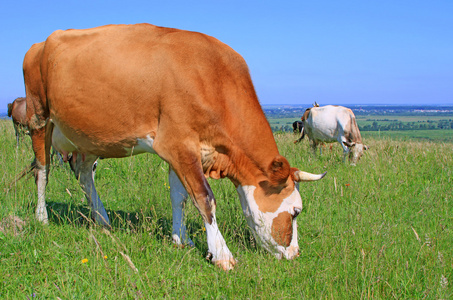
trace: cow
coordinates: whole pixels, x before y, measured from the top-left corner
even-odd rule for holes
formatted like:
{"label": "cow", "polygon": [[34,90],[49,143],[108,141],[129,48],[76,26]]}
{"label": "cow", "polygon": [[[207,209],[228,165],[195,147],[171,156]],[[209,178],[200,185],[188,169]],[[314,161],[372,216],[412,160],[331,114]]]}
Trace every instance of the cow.
{"label": "cow", "polygon": [[23,96],[15,99],[12,103],[8,103],[7,108],[8,106],[8,117],[12,117],[13,125],[15,130],[16,142],[16,147],[19,147],[19,141],[20,137],[27,133],[28,133],[27,127],[26,110],[26,100]]}
{"label": "cow", "polygon": [[293,131],[296,135],[296,133],[301,133],[303,126],[303,122],[301,121],[295,121],[295,123],[294,121],[292,125],[293,127]]}
{"label": "cow", "polygon": [[352,165],[355,165],[363,154],[363,151],[367,150],[369,147],[363,144],[360,132],[356,122],[355,116],[351,109],[342,106],[326,105],[328,106],[317,107],[313,107],[306,111],[304,126],[304,131],[312,143],[313,150],[316,151],[317,145],[321,143],[326,143],[339,142],[343,149],[343,159],[344,161],[349,153],[349,159]]}
{"label": "cow", "polygon": [[[49,173],[49,151],[51,144],[62,154],[72,154],[71,163],[90,204],[97,224],[109,224],[108,216],[95,188],[92,167],[98,157],[117,158],[146,153],[156,154],[168,163],[173,220],[172,240],[177,244],[193,244],[184,225],[184,204],[189,195],[200,214],[206,228],[208,251],[211,262],[225,270],[232,269],[236,262],[219,230],[216,218],[216,200],[206,178],[229,178],[236,188],[246,220],[256,238],[264,248],[278,258],[292,259],[298,255],[297,227],[296,218],[302,209],[302,201],[298,188],[299,182],[319,180],[327,174],[313,174],[291,167],[286,158],[280,155],[269,124],[260,105],[245,61],[237,52],[213,37],[200,33],[145,24],[111,25],[81,30],[54,31],[44,42],[33,45],[25,55],[23,66],[30,134],[36,162],[36,179],[38,194],[36,218],[46,224],[45,190]],[[264,124],[257,130],[252,124]]]}
{"label": "cow", "polygon": [[[29,134],[28,127],[28,121],[26,112],[27,102],[25,97],[20,97],[15,99],[12,103],[8,103],[8,116],[12,118],[13,123],[15,131],[16,139],[16,147],[19,147],[19,138],[25,134]],[[59,152],[57,152],[52,146],[52,158],[55,154],[59,162],[63,165],[63,158]]]}

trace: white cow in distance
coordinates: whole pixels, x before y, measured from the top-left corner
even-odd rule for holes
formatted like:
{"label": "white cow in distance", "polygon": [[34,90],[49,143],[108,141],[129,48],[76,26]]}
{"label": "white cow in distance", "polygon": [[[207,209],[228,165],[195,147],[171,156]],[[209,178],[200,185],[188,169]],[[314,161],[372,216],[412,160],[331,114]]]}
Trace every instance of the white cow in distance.
{"label": "white cow in distance", "polygon": [[317,145],[321,143],[328,143],[339,142],[343,148],[344,160],[348,154],[352,165],[355,165],[368,147],[363,144],[360,132],[356,122],[355,116],[351,109],[345,107],[332,105],[328,105],[326,106],[310,108],[307,112],[308,114],[304,121],[304,133],[308,136],[312,143],[313,150],[316,151]]}

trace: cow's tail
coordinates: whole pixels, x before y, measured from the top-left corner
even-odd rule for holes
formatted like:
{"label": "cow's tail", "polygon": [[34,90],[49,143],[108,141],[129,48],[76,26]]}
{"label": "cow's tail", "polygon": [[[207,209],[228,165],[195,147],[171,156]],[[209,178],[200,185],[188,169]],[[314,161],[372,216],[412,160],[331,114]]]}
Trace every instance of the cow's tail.
{"label": "cow's tail", "polygon": [[[45,144],[45,148],[46,154],[45,152],[46,162],[46,171],[48,175],[50,164],[50,152],[51,144],[52,140],[51,140],[54,127],[54,124],[49,120],[48,119],[46,126]],[[36,157],[31,164],[23,169],[9,185],[7,192],[12,189],[13,186],[20,180],[28,175],[37,171],[37,166]]]}
{"label": "cow's tail", "polygon": [[51,159],[51,152],[52,136],[54,128],[54,125],[51,119],[49,118],[47,121],[45,131],[45,154],[46,168],[46,172],[48,176],[49,170]]}
{"label": "cow's tail", "polygon": [[34,173],[35,170],[37,165],[36,164],[36,158],[31,164],[23,169],[9,185],[7,190],[6,193],[8,193],[10,189],[11,190],[13,186],[15,186],[17,182],[28,175],[32,173]]}

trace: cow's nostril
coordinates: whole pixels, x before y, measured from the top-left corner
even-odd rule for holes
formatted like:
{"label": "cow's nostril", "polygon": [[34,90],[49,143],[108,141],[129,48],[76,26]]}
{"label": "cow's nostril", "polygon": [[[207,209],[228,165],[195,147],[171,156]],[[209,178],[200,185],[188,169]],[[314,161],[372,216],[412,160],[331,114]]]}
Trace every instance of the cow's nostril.
{"label": "cow's nostril", "polygon": [[300,214],[301,210],[301,208],[294,208],[294,213],[293,217],[295,218],[296,217]]}

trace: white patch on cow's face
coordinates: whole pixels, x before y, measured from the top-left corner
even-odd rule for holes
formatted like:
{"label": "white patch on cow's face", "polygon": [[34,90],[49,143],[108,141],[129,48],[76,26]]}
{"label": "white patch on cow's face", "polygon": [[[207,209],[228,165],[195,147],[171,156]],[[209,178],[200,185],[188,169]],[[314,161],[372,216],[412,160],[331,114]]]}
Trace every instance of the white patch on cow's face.
{"label": "white patch on cow's face", "polygon": [[261,243],[263,247],[279,259],[283,257],[287,259],[292,259],[298,255],[299,250],[297,234],[297,227],[296,218],[292,218],[292,232],[290,245],[287,247],[280,245],[276,242],[272,235],[272,227],[274,219],[281,213],[286,212],[292,216],[297,215],[296,209],[299,213],[302,209],[302,201],[296,185],[294,191],[286,198],[282,202],[279,208],[274,212],[264,212],[260,211],[255,199],[254,194],[256,187],[254,186],[242,186],[240,185],[236,188],[240,198],[242,208],[247,221],[256,239]]}
{"label": "white patch on cow's face", "polygon": [[360,143],[358,143],[353,146],[350,151],[351,155],[350,158],[352,166],[353,165],[355,165],[359,160],[363,154],[364,149],[364,145]]}
{"label": "white patch on cow's face", "polygon": [[127,152],[127,156],[140,154],[145,153],[149,153],[156,154],[156,153],[153,148],[154,139],[149,136],[151,135],[147,135],[145,139],[139,138],[137,140],[137,144],[135,147],[131,148],[125,148],[126,152]]}

